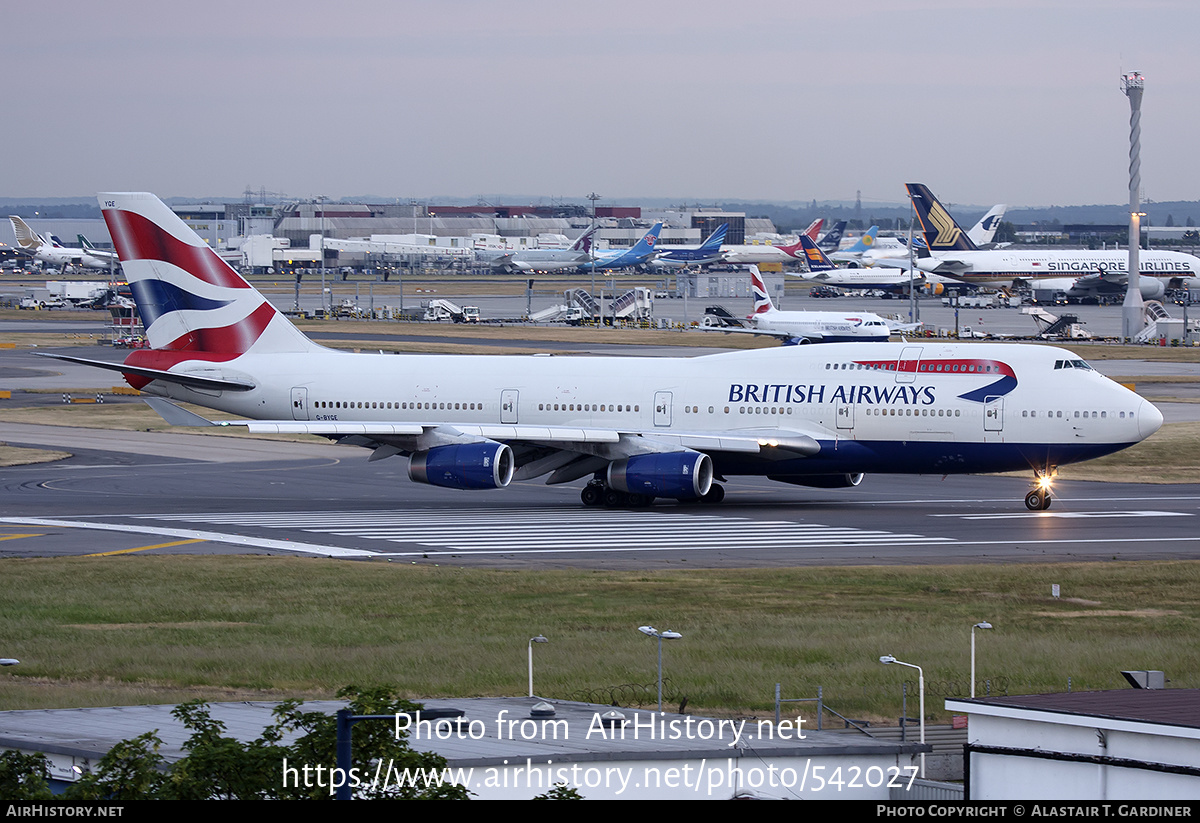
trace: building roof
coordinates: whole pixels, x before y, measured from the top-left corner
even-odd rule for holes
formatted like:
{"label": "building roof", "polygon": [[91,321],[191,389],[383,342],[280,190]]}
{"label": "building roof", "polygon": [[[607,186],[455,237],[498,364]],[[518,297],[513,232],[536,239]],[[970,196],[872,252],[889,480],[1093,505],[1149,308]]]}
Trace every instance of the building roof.
{"label": "building roof", "polygon": [[955,700],[947,700],[946,706],[949,710],[1000,714],[1006,709],[1033,711],[1137,723],[1147,723],[1200,730],[1200,689],[1119,689],[1114,690],[1025,695]]}

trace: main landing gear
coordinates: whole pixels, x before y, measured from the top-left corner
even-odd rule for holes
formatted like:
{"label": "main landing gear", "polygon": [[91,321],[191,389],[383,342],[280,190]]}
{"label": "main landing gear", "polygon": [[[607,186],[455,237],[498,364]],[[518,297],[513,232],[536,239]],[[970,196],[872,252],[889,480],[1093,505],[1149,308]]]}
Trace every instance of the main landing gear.
{"label": "main landing gear", "polygon": [[[593,479],[581,491],[581,501],[587,507],[626,508],[643,508],[653,505],[655,498],[649,495],[622,492],[607,486],[603,481]],[[685,503],[718,504],[724,499],[725,493],[721,485],[713,482],[707,494],[700,498],[680,500]]]}
{"label": "main landing gear", "polygon": [[1035,486],[1027,494],[1025,498],[1025,504],[1028,509],[1034,511],[1043,511],[1049,509],[1052,501],[1051,490],[1051,485],[1053,470],[1049,470],[1045,472],[1036,472],[1035,477]]}

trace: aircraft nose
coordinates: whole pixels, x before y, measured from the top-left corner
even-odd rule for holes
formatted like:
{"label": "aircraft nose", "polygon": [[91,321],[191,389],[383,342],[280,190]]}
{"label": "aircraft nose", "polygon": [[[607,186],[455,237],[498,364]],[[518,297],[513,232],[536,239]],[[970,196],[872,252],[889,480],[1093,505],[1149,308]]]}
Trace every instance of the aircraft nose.
{"label": "aircraft nose", "polygon": [[1164,420],[1162,413],[1151,403],[1147,401],[1143,401],[1139,408],[1137,417],[1139,434],[1140,438],[1144,440],[1160,429]]}

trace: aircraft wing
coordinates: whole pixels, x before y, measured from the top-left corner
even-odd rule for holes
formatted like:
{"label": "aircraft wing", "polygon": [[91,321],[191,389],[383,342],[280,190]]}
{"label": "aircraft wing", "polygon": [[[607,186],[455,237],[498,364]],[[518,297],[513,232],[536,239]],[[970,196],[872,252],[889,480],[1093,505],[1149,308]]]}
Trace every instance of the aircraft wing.
{"label": "aircraft wing", "polygon": [[209,421],[160,398],[154,398],[151,407],[173,425],[243,427],[253,434],[310,434],[326,437],[348,445],[362,446],[374,449],[371,461],[398,454],[409,454],[442,445],[490,441],[508,444],[516,455],[518,480],[552,474],[547,483],[569,482],[592,473],[613,460],[635,455],[678,451],[681,447],[705,453],[728,452],[765,455],[778,454],[781,459],[815,455],[820,451],[819,439],[836,439],[836,434],[809,422],[789,421],[786,427],[754,429],[732,432],[642,431],[605,428],[506,424],[447,424],[440,422],[355,422],[275,420],[241,420]]}
{"label": "aircraft wing", "polygon": [[730,326],[708,326],[702,325],[697,328],[703,331],[708,331],[728,333],[757,335],[771,337],[779,340],[786,345],[793,342],[797,342],[803,339],[808,339],[817,341],[821,339],[819,335],[806,336],[784,331]]}

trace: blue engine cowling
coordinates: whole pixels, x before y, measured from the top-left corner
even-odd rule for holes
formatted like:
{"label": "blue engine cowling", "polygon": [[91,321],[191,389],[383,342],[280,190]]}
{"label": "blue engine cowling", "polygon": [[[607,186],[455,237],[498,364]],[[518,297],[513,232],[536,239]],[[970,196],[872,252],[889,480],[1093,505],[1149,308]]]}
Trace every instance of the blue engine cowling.
{"label": "blue engine cowling", "polygon": [[626,493],[681,499],[690,499],[702,497],[709,492],[713,478],[712,462],[708,455],[697,452],[681,452],[638,455],[610,463],[607,474],[607,482],[610,487]]}
{"label": "blue engine cowling", "polygon": [[816,475],[791,475],[787,476],[767,475],[770,480],[801,486],[820,488],[846,488],[858,486],[863,481],[864,473],[856,473],[852,474]]}
{"label": "blue engine cowling", "polygon": [[410,457],[409,478],[415,482],[442,487],[468,490],[502,488],[508,485],[512,479],[514,470],[514,461],[511,449],[507,445],[493,442],[483,442],[460,445],[449,445],[415,453]]}

